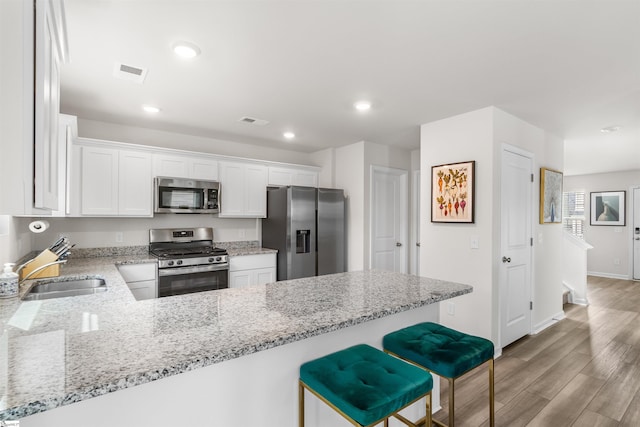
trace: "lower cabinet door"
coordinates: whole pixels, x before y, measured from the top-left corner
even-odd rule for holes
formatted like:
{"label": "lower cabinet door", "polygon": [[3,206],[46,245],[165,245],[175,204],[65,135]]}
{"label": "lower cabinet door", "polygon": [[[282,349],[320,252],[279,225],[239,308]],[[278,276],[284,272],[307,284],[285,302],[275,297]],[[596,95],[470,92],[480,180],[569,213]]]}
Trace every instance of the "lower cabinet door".
{"label": "lower cabinet door", "polygon": [[276,281],[276,268],[264,268],[260,269],[254,270],[255,280],[255,284],[260,285],[271,283]]}
{"label": "lower cabinet door", "polygon": [[157,284],[155,280],[146,280],[148,281],[143,281],[127,283],[129,287],[131,292],[134,296],[136,300],[152,299],[157,297]]}
{"label": "lower cabinet door", "polygon": [[251,274],[252,270],[243,270],[237,271],[229,272],[229,288],[239,288],[246,287],[251,285]]}

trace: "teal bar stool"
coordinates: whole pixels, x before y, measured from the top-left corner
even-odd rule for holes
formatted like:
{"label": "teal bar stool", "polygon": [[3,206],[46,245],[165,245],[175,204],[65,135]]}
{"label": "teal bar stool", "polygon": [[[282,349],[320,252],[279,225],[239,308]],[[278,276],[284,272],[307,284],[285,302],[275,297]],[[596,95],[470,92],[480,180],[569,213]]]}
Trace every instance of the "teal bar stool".
{"label": "teal bar stool", "polygon": [[[300,367],[299,388],[299,426],[304,427],[304,395],[306,389],[339,413],[354,426],[372,426],[384,420],[384,426],[388,427],[388,418],[393,416],[409,426],[415,427],[419,424],[426,422],[426,426],[431,426],[431,391],[434,383],[430,373],[408,363],[404,362],[368,345],[360,344],[305,363]],[[426,396],[426,416],[414,424],[397,412]]]}
{"label": "teal bar stool", "polygon": [[[455,380],[471,370],[487,362],[489,367],[490,426],[494,427],[494,347],[492,342],[484,338],[468,335],[435,323],[427,322],[414,325],[385,335],[383,339],[383,349],[388,353],[415,364],[439,376],[447,379],[449,384],[449,427],[454,427],[455,420],[454,413],[454,402]],[[433,422],[444,427],[448,427],[439,421],[435,420]]]}

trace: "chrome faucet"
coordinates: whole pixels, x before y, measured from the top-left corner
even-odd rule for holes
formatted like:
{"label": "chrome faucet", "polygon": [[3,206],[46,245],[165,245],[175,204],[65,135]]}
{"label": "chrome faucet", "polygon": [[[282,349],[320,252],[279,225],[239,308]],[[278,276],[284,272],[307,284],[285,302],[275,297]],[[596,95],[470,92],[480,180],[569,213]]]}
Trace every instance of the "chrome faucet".
{"label": "chrome faucet", "polygon": [[[19,279],[19,284],[20,284],[36,273],[44,269],[53,265],[66,263],[68,261],[65,259],[63,260],[59,260],[42,265],[38,267],[30,272],[20,280]],[[28,262],[18,267],[15,272],[17,273],[25,267],[28,263]]]}

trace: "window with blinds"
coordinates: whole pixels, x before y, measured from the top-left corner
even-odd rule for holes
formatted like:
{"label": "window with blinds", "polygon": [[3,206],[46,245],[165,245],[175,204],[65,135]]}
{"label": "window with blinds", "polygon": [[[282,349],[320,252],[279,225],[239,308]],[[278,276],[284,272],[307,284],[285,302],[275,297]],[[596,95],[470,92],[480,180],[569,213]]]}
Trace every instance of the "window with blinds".
{"label": "window with blinds", "polygon": [[581,239],[584,239],[585,207],[585,191],[575,191],[573,192],[563,192],[563,228],[573,235]]}

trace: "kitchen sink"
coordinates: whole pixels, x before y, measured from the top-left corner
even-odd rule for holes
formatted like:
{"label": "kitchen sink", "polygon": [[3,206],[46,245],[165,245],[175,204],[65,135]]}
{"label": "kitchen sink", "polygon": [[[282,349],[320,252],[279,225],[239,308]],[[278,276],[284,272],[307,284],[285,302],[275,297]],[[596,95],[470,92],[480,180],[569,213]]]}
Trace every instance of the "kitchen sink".
{"label": "kitchen sink", "polygon": [[103,292],[107,290],[105,279],[99,278],[84,278],[84,279],[54,280],[55,281],[39,282],[33,286],[22,300],[36,300],[57,298],[73,296],[86,295]]}

